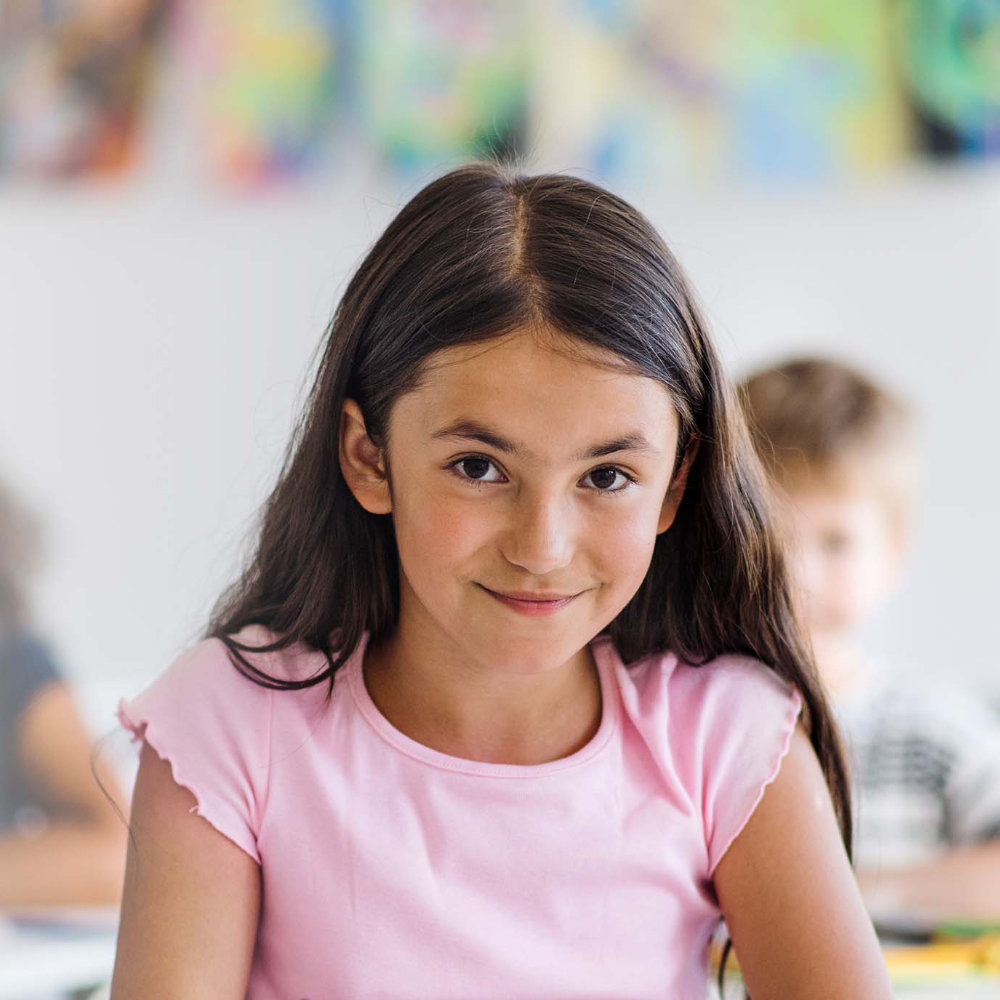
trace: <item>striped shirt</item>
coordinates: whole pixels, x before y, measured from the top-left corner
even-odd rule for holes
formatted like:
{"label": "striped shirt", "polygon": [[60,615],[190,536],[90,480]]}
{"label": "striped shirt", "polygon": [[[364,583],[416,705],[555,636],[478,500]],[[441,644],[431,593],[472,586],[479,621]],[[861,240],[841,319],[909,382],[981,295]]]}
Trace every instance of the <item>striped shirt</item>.
{"label": "striped shirt", "polygon": [[863,689],[835,701],[835,710],[844,731],[853,779],[855,826],[855,862],[858,868],[902,867],[928,861],[949,847],[1000,837],[1000,717],[990,707],[967,693],[890,670],[883,672]]}

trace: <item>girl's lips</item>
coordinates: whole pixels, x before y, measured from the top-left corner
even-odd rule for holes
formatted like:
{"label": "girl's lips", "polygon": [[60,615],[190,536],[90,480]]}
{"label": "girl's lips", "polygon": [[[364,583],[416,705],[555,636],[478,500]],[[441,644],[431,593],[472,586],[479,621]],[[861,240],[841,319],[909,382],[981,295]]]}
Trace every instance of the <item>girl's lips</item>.
{"label": "girl's lips", "polygon": [[579,594],[567,595],[554,595],[536,596],[530,595],[525,592],[514,592],[506,593],[496,592],[484,587],[485,591],[505,605],[522,614],[529,616],[543,616],[552,614],[570,603]]}

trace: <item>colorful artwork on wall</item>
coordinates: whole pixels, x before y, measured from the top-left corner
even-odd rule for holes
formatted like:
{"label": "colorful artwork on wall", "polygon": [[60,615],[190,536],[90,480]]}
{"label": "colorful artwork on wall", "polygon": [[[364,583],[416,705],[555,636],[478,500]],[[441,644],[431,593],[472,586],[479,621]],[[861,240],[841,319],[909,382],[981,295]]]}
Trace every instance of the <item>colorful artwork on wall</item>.
{"label": "colorful artwork on wall", "polygon": [[338,69],[343,50],[337,0],[214,0],[191,10],[191,45],[200,68],[204,144],[212,173],[243,185],[255,185],[296,173],[324,159],[334,119],[339,79]]}
{"label": "colorful artwork on wall", "polygon": [[[980,155],[1000,152],[1000,0],[545,0],[188,0],[0,0],[0,172],[59,177],[121,173],[138,160],[151,87],[166,59],[193,69],[191,116],[199,119],[201,164],[225,184],[251,188],[335,162],[344,151],[377,157],[396,170],[435,170],[477,154],[583,171],[620,183],[693,183],[715,178],[815,179],[880,170],[915,153]],[[167,46],[165,23],[174,6],[180,16]]]}
{"label": "colorful artwork on wall", "polygon": [[732,67],[730,80],[733,168],[738,175],[812,178],[877,170],[900,160],[906,150],[906,119],[902,98],[891,67],[891,44],[887,6],[870,0],[812,0],[808,3],[790,3],[786,0],[757,0],[752,4],[729,2],[727,66]]}
{"label": "colorful artwork on wall", "polygon": [[891,71],[887,13],[882,6],[861,0],[815,0],[807,5],[768,0],[748,4],[733,0],[709,0],[695,5],[678,0],[633,0],[613,5],[586,0],[562,0],[544,34],[560,37],[553,64],[541,69],[536,134],[551,159],[562,149],[601,174],[617,174],[641,181],[657,178],[667,181],[718,176],[813,177],[878,168],[899,160],[905,150],[905,114]]}
{"label": "colorful artwork on wall", "polygon": [[703,176],[718,169],[725,136],[725,74],[722,26],[722,0],[692,4],[679,0],[625,0],[619,4],[595,0],[560,0],[540,7],[538,32],[541,53],[535,61],[533,146],[548,163],[562,159],[570,167],[631,180],[658,178],[665,181],[683,176]]}
{"label": "colorful artwork on wall", "polygon": [[381,155],[397,168],[412,169],[450,158],[482,153],[508,158],[522,151],[529,102],[529,15],[532,5],[525,0],[368,0],[356,7],[360,114],[362,126]]}
{"label": "colorful artwork on wall", "polygon": [[1000,154],[1000,0],[901,0],[895,27],[900,65],[916,123],[919,148],[935,156]]}
{"label": "colorful artwork on wall", "polygon": [[125,0],[112,4],[95,0],[53,2],[44,0],[7,0],[0,8],[0,171],[54,178],[117,174],[131,166],[138,156],[141,125],[154,68],[154,55],[167,13],[167,0]]}

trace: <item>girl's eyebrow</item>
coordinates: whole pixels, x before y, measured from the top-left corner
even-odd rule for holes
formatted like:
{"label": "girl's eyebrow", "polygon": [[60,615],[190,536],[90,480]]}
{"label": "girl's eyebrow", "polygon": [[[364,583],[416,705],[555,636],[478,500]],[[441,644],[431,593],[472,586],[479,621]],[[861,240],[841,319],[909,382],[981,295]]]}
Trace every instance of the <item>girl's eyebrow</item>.
{"label": "girl's eyebrow", "polygon": [[[511,441],[477,421],[466,419],[459,419],[431,435],[433,440],[445,438],[475,440],[508,454],[526,454],[530,451],[522,445]],[[583,460],[600,457],[621,451],[642,451],[657,454],[661,451],[653,445],[638,431],[633,431],[602,444],[596,445],[577,453],[574,460]]]}

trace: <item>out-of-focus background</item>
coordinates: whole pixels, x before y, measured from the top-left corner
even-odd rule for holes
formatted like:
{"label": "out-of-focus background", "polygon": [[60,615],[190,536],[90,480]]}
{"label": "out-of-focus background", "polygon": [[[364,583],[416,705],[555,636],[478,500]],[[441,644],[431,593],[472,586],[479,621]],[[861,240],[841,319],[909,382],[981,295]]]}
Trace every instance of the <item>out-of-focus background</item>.
{"label": "out-of-focus background", "polygon": [[[37,686],[58,666],[70,682],[87,726],[129,787],[138,756],[113,716],[117,700],[134,695],[202,633],[213,601],[236,574],[257,509],[274,480],[328,319],[351,272],[393,214],[430,179],[474,156],[510,159],[529,171],[567,171],[608,186],[647,213],[687,268],[732,375],[793,354],[818,353],[853,362],[900,392],[918,410],[924,470],[915,540],[903,585],[863,639],[869,651],[906,671],[957,681],[1000,705],[994,629],[1000,556],[997,374],[1000,362],[1000,0],[176,0],[0,0],[0,601],[25,605],[50,650],[26,645],[21,658]],[[33,812],[21,812],[0,856],[6,900],[33,899],[48,872],[55,901],[110,900],[109,880],[85,882],[90,867],[108,856],[116,878],[123,863],[92,837],[85,859]],[[115,942],[105,933],[87,953],[28,934],[7,941],[0,1000],[107,981]],[[31,576],[30,523],[41,528],[44,559]],[[62,732],[58,705],[48,704],[48,730]],[[121,827],[94,819],[111,846]],[[32,867],[35,882],[18,891],[15,875]]]}
{"label": "out-of-focus background", "polygon": [[96,736],[113,729],[116,697],[134,694],[203,628],[210,605],[236,569],[253,514],[273,481],[323,328],[351,270],[395,211],[430,178],[473,155],[514,156],[530,171],[569,171],[609,186],[648,213],[689,271],[732,373],[791,352],[820,351],[858,362],[895,386],[919,408],[926,472],[918,534],[906,582],[869,637],[870,646],[919,672],[959,677],[1000,698],[994,636],[1000,476],[996,456],[1000,310],[1000,3],[983,0],[642,0],[212,0],[1,0],[0,5],[0,472],[45,526],[46,561],[35,591],[36,620],[76,684]]}

